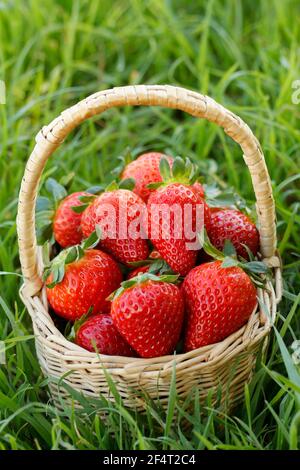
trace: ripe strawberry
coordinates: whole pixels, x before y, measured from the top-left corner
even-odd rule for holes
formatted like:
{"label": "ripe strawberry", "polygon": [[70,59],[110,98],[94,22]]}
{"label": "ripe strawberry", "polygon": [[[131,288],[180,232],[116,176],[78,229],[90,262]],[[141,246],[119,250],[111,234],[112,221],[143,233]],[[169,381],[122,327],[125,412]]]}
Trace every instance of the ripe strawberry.
{"label": "ripe strawberry", "polygon": [[134,351],[119,333],[113,323],[111,316],[107,314],[99,314],[91,317],[81,325],[79,329],[77,330],[75,340],[76,344],[92,352],[97,352],[101,354],[123,356],[131,357],[136,355]]}
{"label": "ripe strawberry", "polygon": [[51,266],[46,268],[44,276],[47,286],[47,297],[50,304],[56,314],[70,321],[74,321],[88,312],[92,306],[94,314],[108,312],[110,308],[110,302],[105,299],[119,286],[122,280],[122,274],[117,263],[107,254],[99,250],[92,249],[85,252],[81,249],[79,258],[76,252],[78,245],[62,252],[52,261]]}
{"label": "ripe strawberry", "polygon": [[247,251],[243,245],[246,245],[250,250],[254,256],[257,254],[259,247],[259,233],[254,223],[243,213],[237,210],[223,208],[225,209],[215,209],[211,210],[211,222],[209,230],[208,228],[208,233],[211,243],[220,250],[222,250],[226,239],[230,240],[235,248],[238,255],[242,256],[243,258],[248,259]]}
{"label": "ripe strawberry", "polygon": [[157,182],[161,182],[162,180],[159,169],[160,160],[163,157],[167,158],[170,164],[172,164],[173,158],[158,152],[150,152],[141,155],[135,160],[129,163],[125,168],[121,176],[122,180],[131,178],[135,180],[135,186],[133,191],[146,202],[150,196],[151,190],[147,187],[149,183]]}
{"label": "ripe strawberry", "polygon": [[120,262],[125,264],[142,260],[147,258],[149,251],[148,245],[142,230],[142,219],[145,215],[146,211],[146,206],[142,199],[131,191],[124,189],[116,189],[103,193],[95,199],[91,205],[86,209],[82,217],[81,226],[84,236],[88,237],[95,229],[96,224],[102,232],[100,245],[103,250],[111,254]]}
{"label": "ripe strawberry", "polygon": [[77,213],[71,209],[74,207],[82,205],[79,197],[84,196],[88,197],[91,194],[84,192],[76,192],[71,194],[61,201],[55,213],[53,224],[53,230],[55,239],[61,247],[65,248],[70,246],[75,245],[80,243],[82,239],[82,233],[80,225],[81,223],[82,213]]}
{"label": "ripe strawberry", "polygon": [[[148,231],[150,239],[165,261],[169,264],[173,271],[185,276],[195,265],[198,251],[196,244],[196,234],[203,226],[203,221],[207,228],[210,223],[210,215],[208,206],[197,190],[192,186],[186,184],[176,183],[172,183],[156,190],[150,197],[147,204],[148,212]],[[157,215],[157,207],[161,207],[162,209]],[[166,225],[169,216],[170,223]]]}
{"label": "ripe strawberry", "polygon": [[179,338],[183,322],[184,308],[183,296],[179,288],[169,282],[175,280],[178,276],[162,276],[160,277],[149,274],[144,274],[123,283],[121,288],[116,293],[112,301],[111,314],[114,323],[120,333],[137,352],[142,357],[158,357],[164,355],[171,354],[174,350]]}
{"label": "ripe strawberry", "polygon": [[198,192],[200,196],[200,197],[205,198],[205,194],[203,186],[197,181],[193,184],[193,186]]}
{"label": "ripe strawberry", "polygon": [[185,336],[185,350],[189,351],[203,346],[221,341],[246,323],[255,307],[257,302],[256,297],[256,289],[248,275],[239,266],[229,267],[222,267],[221,261],[215,261],[195,267],[186,277],[183,283],[183,290],[187,311],[187,316]]}

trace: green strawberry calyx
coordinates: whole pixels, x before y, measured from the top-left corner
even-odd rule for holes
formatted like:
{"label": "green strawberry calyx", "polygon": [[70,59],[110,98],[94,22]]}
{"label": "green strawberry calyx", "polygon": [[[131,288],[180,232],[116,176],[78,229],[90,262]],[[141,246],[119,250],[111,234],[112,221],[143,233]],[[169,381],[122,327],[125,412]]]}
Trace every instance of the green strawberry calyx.
{"label": "green strawberry calyx", "polygon": [[262,261],[257,260],[247,245],[243,245],[247,252],[250,261],[248,261],[242,257],[237,255],[235,248],[230,240],[226,240],[224,246],[223,251],[218,250],[210,241],[205,229],[204,227],[198,235],[198,239],[200,244],[206,253],[213,258],[222,262],[222,268],[240,267],[251,279],[256,286],[264,289],[267,278],[270,278],[271,272],[269,267]]}
{"label": "green strawberry calyx", "polygon": [[92,194],[89,196],[79,196],[78,199],[81,203],[80,205],[74,206],[71,207],[72,211],[78,214],[83,213],[86,209],[94,200],[97,197],[96,194]]}
{"label": "green strawberry calyx", "polygon": [[134,160],[133,154],[132,153],[130,147],[127,147],[122,155],[118,156],[117,159],[119,162],[117,166],[111,171],[111,174],[115,177],[119,178],[122,174],[126,166]]}
{"label": "green strawberry calyx", "polygon": [[178,281],[179,275],[166,274],[159,276],[148,272],[146,273],[140,273],[135,277],[131,279],[123,281],[118,289],[111,294],[107,299],[108,300],[112,301],[119,297],[124,291],[132,287],[143,284],[149,281],[156,282],[175,283]]}
{"label": "green strawberry calyx", "polygon": [[131,267],[136,268],[140,267],[149,266],[148,273],[158,275],[169,274],[173,275],[174,273],[170,266],[168,264],[164,259],[154,259],[148,258],[148,259],[136,262],[130,262],[128,263]]}
{"label": "green strawberry calyx", "polygon": [[119,182],[115,181],[110,182],[107,186],[103,185],[95,186],[90,188],[85,192],[92,193],[88,196],[79,196],[78,199],[82,204],[75,206],[71,208],[74,212],[79,214],[84,212],[86,209],[101,193],[114,191],[119,189],[123,189],[132,190],[135,185],[135,180],[132,178],[128,178]]}
{"label": "green strawberry calyx", "polygon": [[109,192],[114,191],[120,189],[130,190],[130,191],[134,188],[135,184],[135,179],[133,178],[126,178],[126,179],[119,181],[114,180],[107,185],[105,189],[105,192]]}
{"label": "green strawberry calyx", "polygon": [[80,260],[84,255],[86,251],[95,248],[99,243],[101,239],[101,228],[97,225],[95,231],[87,238],[83,240],[81,244],[75,245],[70,247],[63,250],[53,259],[49,262],[49,254],[47,245],[43,249],[45,260],[45,254],[48,259],[44,261],[46,261],[43,276],[43,281],[47,280],[50,274],[52,274],[52,282],[46,285],[49,289],[53,288],[63,280],[65,273],[65,269],[66,265],[67,265]]}
{"label": "green strawberry calyx", "polygon": [[105,191],[105,186],[106,185],[102,184],[101,185],[97,185],[90,187],[84,191],[90,194],[88,195],[79,196],[78,199],[82,204],[81,204],[77,206],[72,206],[71,208],[74,212],[79,214],[84,212],[87,207],[103,192]]}
{"label": "green strawberry calyx", "polygon": [[91,306],[88,311],[79,318],[73,323],[72,322],[68,322],[65,329],[64,334],[67,340],[74,342],[77,333],[80,327],[92,316],[94,306]]}
{"label": "green strawberry calyx", "polygon": [[180,156],[176,156],[171,167],[170,163],[167,158],[163,157],[161,158],[159,166],[160,174],[162,178],[162,182],[156,182],[148,184],[147,187],[150,189],[156,189],[162,186],[165,186],[172,183],[180,183],[188,185],[194,184],[199,178],[199,172],[189,158],[184,159]]}

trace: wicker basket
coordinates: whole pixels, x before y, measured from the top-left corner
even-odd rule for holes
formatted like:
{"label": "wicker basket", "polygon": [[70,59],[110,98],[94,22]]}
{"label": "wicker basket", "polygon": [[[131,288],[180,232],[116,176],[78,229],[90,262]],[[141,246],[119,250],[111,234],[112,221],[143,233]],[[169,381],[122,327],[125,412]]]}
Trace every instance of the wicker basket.
{"label": "wicker basket", "polygon": [[[58,379],[65,375],[64,382],[87,396],[98,397],[100,393],[112,399],[104,371],[104,367],[114,380],[126,406],[142,409],[145,405],[142,397],[145,393],[152,398],[159,398],[162,405],[167,405],[172,373],[175,369],[178,395],[185,398],[194,387],[198,388],[200,399],[204,400],[210,389],[215,397],[221,390],[223,402],[229,403],[230,408],[240,400],[243,394],[244,384],[250,380],[255,363],[258,350],[265,346],[281,295],[281,276],[280,261],[276,253],[275,212],[270,180],[262,151],[258,142],[248,126],[237,116],[208,97],[182,88],[171,86],[146,86],[141,85],[116,88],[99,92],[92,95],[66,110],[38,133],[35,147],[27,163],[20,191],[17,221],[21,265],[25,281],[20,291],[21,297],[31,315],[36,341],[36,350],[44,375],[50,378],[51,392],[57,407],[70,398],[66,389],[58,386]],[[49,313],[46,295],[40,275],[42,268],[41,253],[36,243],[35,226],[35,206],[40,178],[47,160],[74,128],[85,120],[115,106],[161,106],[182,110],[193,116],[206,119],[222,127],[226,133],[241,146],[244,160],[250,172],[256,197],[262,257],[272,269],[273,279],[264,291],[258,289],[258,295],[264,306],[255,310],[246,325],[220,343],[209,345],[187,353],[150,359],[129,358],[101,355],[89,352],[67,340],[55,326]]]}

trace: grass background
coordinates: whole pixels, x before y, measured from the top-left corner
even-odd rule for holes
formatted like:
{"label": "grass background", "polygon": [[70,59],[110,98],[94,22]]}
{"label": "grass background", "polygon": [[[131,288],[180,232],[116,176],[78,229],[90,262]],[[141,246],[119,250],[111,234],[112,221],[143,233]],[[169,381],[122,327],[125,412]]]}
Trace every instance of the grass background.
{"label": "grass background", "polygon": [[[291,358],[293,339],[300,339],[299,316],[299,247],[300,237],[299,192],[300,106],[292,103],[292,82],[300,77],[299,60],[299,4],[298,0],[242,1],[130,1],[8,0],[0,2],[0,78],[6,82],[7,104],[0,106],[0,271],[20,272],[19,267],[15,220],[18,190],[25,162],[34,144],[35,133],[65,108],[90,93],[118,85],[144,83],[163,83],[176,84],[208,94],[241,116],[254,130],[263,147],[272,181],[277,208],[279,248],[284,264],[284,295],[277,322],[277,337],[273,334],[266,363],[259,367],[250,386],[245,388],[245,401],[232,418],[223,415],[207,401],[200,418],[197,396],[191,396],[195,410],[187,414],[171,389],[168,414],[163,413],[158,404],[149,403],[147,417],[126,413],[119,398],[114,406],[100,399],[95,405],[107,409],[107,422],[103,422],[95,415],[92,403],[83,403],[87,416],[68,408],[64,413],[57,412],[48,401],[47,382],[41,375],[35,354],[30,319],[17,295],[21,280],[17,275],[0,275],[0,338],[6,342],[7,364],[0,366],[0,449],[137,449],[141,448],[160,449],[286,449],[299,447],[300,405],[300,371]],[[190,155],[198,161],[209,179],[221,178],[253,203],[251,182],[238,147],[215,126],[171,110],[141,108],[110,111],[84,124],[72,134],[52,158],[46,172],[58,178],[73,170],[76,174],[72,190],[103,181],[114,165],[114,158],[123,152],[127,145],[139,151],[151,149],[166,150],[174,154]],[[191,422],[191,428],[185,431],[182,420],[183,414]],[[171,419],[175,409],[180,410],[178,420],[171,426]]]}

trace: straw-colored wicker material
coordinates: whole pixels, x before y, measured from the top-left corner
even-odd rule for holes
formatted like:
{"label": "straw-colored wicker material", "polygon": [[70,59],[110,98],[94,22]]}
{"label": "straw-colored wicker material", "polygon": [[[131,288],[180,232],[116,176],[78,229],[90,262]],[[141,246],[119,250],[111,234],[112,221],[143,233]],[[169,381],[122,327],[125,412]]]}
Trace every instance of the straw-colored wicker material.
{"label": "straw-colored wicker material", "polygon": [[[204,399],[211,388],[216,394],[221,388],[223,397],[228,399],[231,407],[241,398],[245,382],[250,381],[258,350],[266,344],[266,339],[276,315],[276,308],[281,296],[281,276],[280,261],[276,254],[275,212],[270,180],[261,147],[248,126],[237,116],[207,96],[181,88],[167,85],[149,86],[140,85],[116,88],[99,92],[92,95],[66,110],[38,133],[35,147],[27,163],[20,191],[17,224],[21,265],[25,281],[21,291],[21,296],[32,318],[38,357],[44,374],[55,379],[50,384],[52,395],[59,407],[62,399],[68,399],[68,393],[57,385],[57,380],[65,375],[64,381],[87,396],[98,397],[100,392],[109,398],[109,389],[103,367],[107,370],[115,382],[126,405],[143,408],[143,399],[133,391],[140,391],[160,400],[162,404],[167,404],[172,373],[175,369],[177,393],[184,398],[195,386],[199,389],[200,399]],[[35,207],[40,177],[48,159],[73,129],[85,120],[110,108],[125,105],[161,106],[181,110],[193,116],[206,119],[222,127],[229,136],[240,145],[251,176],[255,194],[260,236],[261,255],[273,270],[273,280],[268,283],[266,291],[258,290],[259,304],[246,325],[220,343],[203,347],[187,353],[150,359],[130,358],[101,355],[89,352],[67,340],[55,326],[49,313],[45,289],[40,277],[42,268],[41,253],[36,243],[35,226]]]}

